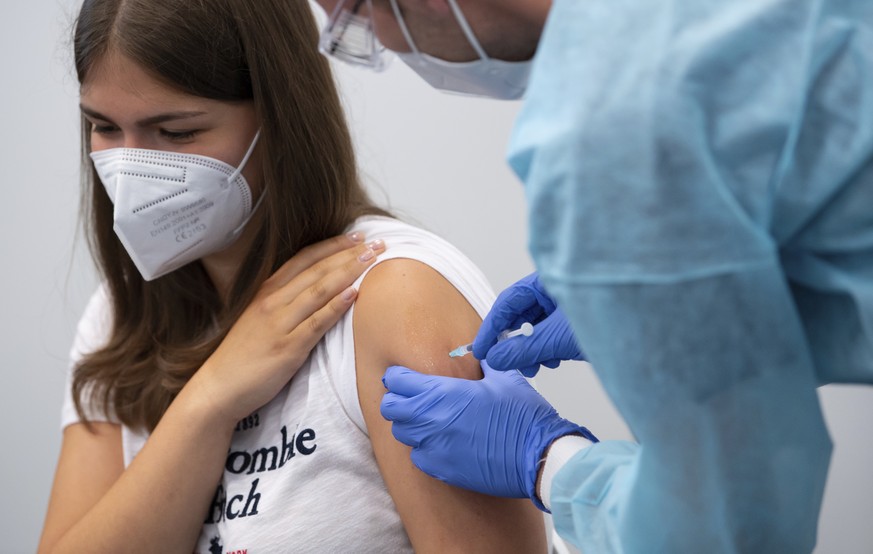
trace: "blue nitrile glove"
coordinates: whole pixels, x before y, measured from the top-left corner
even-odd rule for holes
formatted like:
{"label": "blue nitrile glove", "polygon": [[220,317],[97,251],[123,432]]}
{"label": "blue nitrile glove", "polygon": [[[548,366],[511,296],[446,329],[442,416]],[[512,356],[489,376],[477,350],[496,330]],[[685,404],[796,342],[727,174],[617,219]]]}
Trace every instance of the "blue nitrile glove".
{"label": "blue nitrile glove", "polygon": [[[538,371],[541,364],[553,369],[565,360],[585,360],[584,355],[565,316],[542,286],[537,273],[533,273],[517,282],[502,292],[485,318],[473,343],[473,355],[480,360],[487,359],[490,366],[498,370],[518,369],[527,377],[533,377]],[[534,332],[530,337],[518,336],[499,342],[496,337],[504,330],[516,330],[524,321],[534,324]]]}
{"label": "blue nitrile glove", "polygon": [[397,440],[413,448],[411,455],[413,463],[424,473],[452,485],[494,496],[518,498],[530,497],[540,509],[544,509],[536,494],[536,482],[539,463],[547,447],[557,438],[571,434],[579,434],[593,441],[598,441],[588,430],[560,417],[553,407],[516,371],[498,372],[483,362],[484,379],[470,380],[422,374],[401,366],[388,367],[383,381],[388,390],[381,403],[381,414],[388,420],[393,422],[392,431]]}

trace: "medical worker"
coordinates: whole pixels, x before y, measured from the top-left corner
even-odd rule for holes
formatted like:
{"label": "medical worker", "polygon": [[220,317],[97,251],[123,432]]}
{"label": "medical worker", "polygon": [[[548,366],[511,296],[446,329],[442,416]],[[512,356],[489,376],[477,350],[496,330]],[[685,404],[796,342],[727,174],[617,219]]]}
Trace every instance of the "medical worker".
{"label": "medical worker", "polygon": [[[436,88],[509,99],[527,95],[509,147],[509,162],[524,183],[529,203],[530,249],[539,272],[503,292],[475,340],[473,354],[484,361],[485,379],[474,382],[424,375],[403,367],[388,368],[382,411],[420,469],[444,481],[496,495],[526,496],[552,510],[558,532],[586,552],[810,552],[815,545],[817,521],[831,450],[815,389],[823,383],[873,383],[873,3],[866,0],[768,0],[669,2],[608,0],[320,0],[331,16],[320,46],[326,53],[378,69],[382,64],[380,41]],[[586,430],[562,419],[517,371],[587,357],[637,439],[639,444],[596,439]],[[537,323],[534,335],[494,343],[498,332],[530,319]]]}

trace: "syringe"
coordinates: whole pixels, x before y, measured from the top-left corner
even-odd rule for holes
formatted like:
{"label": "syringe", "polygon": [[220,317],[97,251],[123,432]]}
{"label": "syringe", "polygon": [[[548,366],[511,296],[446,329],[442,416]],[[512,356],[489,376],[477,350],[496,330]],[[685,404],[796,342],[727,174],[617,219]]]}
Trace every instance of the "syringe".
{"label": "syringe", "polygon": [[[519,329],[513,330],[505,330],[500,333],[497,338],[498,342],[520,335],[527,336],[531,336],[533,333],[533,324],[526,322],[521,325]],[[449,356],[453,358],[460,357],[472,352],[472,343],[458,347],[449,353]]]}

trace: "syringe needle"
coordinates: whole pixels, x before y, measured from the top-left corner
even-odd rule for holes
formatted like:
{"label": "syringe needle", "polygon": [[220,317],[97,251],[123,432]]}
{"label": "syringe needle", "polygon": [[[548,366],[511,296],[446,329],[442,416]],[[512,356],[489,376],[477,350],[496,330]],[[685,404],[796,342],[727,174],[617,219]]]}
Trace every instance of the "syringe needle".
{"label": "syringe needle", "polygon": [[455,349],[449,353],[449,356],[453,358],[457,357],[461,357],[472,351],[472,343],[460,346]]}
{"label": "syringe needle", "polygon": [[[526,322],[521,325],[519,329],[513,330],[505,330],[500,333],[497,338],[498,342],[517,336],[531,336],[533,333],[533,324]],[[472,351],[472,343],[468,344],[462,345],[453,350],[448,355],[453,358],[463,356]]]}

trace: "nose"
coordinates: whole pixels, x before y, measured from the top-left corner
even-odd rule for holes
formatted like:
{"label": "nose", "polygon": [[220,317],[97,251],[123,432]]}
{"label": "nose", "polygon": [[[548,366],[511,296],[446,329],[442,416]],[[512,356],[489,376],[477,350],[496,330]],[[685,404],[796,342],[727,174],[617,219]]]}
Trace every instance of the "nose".
{"label": "nose", "polygon": [[143,136],[143,134],[134,132],[128,132],[123,134],[122,146],[125,148],[140,149],[146,149],[153,148],[154,145]]}

